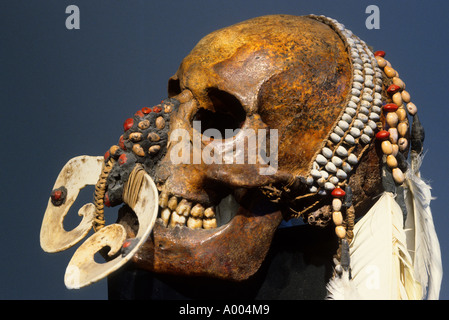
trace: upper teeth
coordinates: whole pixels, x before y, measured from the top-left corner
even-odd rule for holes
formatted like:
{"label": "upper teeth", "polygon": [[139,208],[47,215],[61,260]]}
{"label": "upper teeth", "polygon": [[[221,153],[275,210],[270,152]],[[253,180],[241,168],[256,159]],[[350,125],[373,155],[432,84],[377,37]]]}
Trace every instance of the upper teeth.
{"label": "upper teeth", "polygon": [[165,227],[186,226],[192,229],[211,229],[228,223],[236,213],[239,206],[234,197],[230,195],[222,199],[218,206],[205,207],[199,203],[194,203],[191,201],[171,195],[164,189],[159,196],[159,204],[160,208],[159,213],[159,217],[164,225]]}
{"label": "upper teeth", "polygon": [[194,205],[191,201],[174,196],[170,196],[164,189],[159,196],[159,204],[160,208],[159,212],[159,216],[165,226],[174,227],[178,225],[181,226],[186,226],[193,229],[209,229],[218,227],[215,212],[215,208],[213,207],[204,208],[201,204],[198,203]]}

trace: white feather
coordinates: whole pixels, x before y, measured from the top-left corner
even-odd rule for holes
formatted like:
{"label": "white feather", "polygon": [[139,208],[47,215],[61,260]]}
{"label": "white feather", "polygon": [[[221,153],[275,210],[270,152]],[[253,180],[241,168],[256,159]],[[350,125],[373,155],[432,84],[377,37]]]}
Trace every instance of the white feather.
{"label": "white feather", "polygon": [[343,271],[342,275],[336,275],[328,284],[326,288],[328,292],[326,299],[329,300],[360,300],[361,298],[357,291],[357,289],[354,284],[354,282],[349,279],[349,271]]}
{"label": "white feather", "polygon": [[[344,278],[334,277],[328,284],[329,297],[345,298],[351,296],[353,292],[357,292],[357,299],[381,300],[402,299],[421,299],[421,288],[414,278],[412,261],[407,249],[406,238],[403,227],[403,218],[402,211],[396,202],[392,193],[384,192],[376,203],[364,217],[357,222],[354,228],[354,237],[350,246],[350,251],[352,278],[349,284]],[[344,291],[350,289],[350,294]]]}
{"label": "white feather", "polygon": [[440,287],[442,278],[442,266],[440,246],[434,225],[430,207],[431,195],[431,187],[420,178],[419,171],[422,159],[419,155],[412,159],[412,168],[406,172],[406,182],[405,199],[407,210],[407,216],[405,224],[407,239],[407,245],[413,262],[416,280],[421,283],[424,297],[427,295],[427,299],[432,300],[439,298]]}

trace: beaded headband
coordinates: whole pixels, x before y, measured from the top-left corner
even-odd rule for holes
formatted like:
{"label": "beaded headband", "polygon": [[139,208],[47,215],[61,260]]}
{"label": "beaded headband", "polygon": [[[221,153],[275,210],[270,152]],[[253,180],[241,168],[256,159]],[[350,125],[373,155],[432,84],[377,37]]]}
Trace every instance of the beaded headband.
{"label": "beaded headband", "polygon": [[[405,89],[405,84],[399,77],[397,72],[385,58],[385,51],[372,52],[365,42],[356,36],[342,24],[334,19],[323,16],[310,15],[309,17],[327,24],[338,34],[345,43],[350,54],[353,72],[352,77],[352,87],[348,98],[342,112],[328,136],[324,141],[322,149],[318,152],[312,162],[306,182],[310,192],[324,196],[330,193],[333,198],[332,203],[332,218],[335,225],[335,232],[339,239],[345,239],[350,242],[352,238],[352,228],[354,224],[354,214],[351,202],[351,190],[347,183],[350,175],[364,153],[368,148],[373,139],[381,144],[381,149],[384,155],[383,161],[391,171],[392,177],[397,187],[404,183],[405,177],[404,173],[407,168],[404,155],[408,150],[409,125],[407,115],[413,116],[412,139],[412,152],[421,153],[424,133],[417,116],[417,107],[410,101],[410,95]],[[382,96],[384,74],[391,84],[386,91],[386,96]],[[386,123],[385,128],[380,119],[383,111]],[[346,222],[341,212],[346,207]]]}

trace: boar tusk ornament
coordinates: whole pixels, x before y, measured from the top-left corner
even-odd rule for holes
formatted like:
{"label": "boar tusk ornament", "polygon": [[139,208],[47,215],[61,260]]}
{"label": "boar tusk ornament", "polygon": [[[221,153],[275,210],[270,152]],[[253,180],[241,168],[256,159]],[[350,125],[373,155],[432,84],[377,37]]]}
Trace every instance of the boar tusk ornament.
{"label": "boar tusk ornament", "polygon": [[[76,198],[80,190],[87,185],[95,184],[102,172],[104,165],[103,157],[94,157],[82,156],[71,159],[62,170],[57,179],[54,190],[64,186],[66,195],[62,195],[58,192],[52,192],[41,228],[41,246],[44,251],[52,253],[63,251],[73,246],[85,237],[92,227],[98,230],[86,240],[75,252],[66,270],[65,279],[65,286],[70,289],[77,289],[91,284],[104,278],[127,263],[149,236],[156,220],[158,208],[158,192],[152,179],[146,174],[141,165],[136,165],[133,169],[125,186],[123,197],[124,201],[136,214],[139,224],[139,228],[135,238],[127,240],[127,234],[123,226],[119,224],[114,224],[102,226],[103,219],[100,220],[100,226],[95,227],[98,214],[94,204],[90,203],[83,206],[79,211],[79,215],[84,217],[81,222],[74,230],[68,232],[63,229],[63,220]],[[94,255],[105,247],[109,247],[108,257],[112,259],[101,264],[94,261]],[[62,204],[55,202],[62,197],[67,197]],[[95,203],[98,207],[98,199]]]}
{"label": "boar tusk ornament", "polygon": [[[337,249],[331,259],[333,272],[326,282],[327,299],[438,299],[442,276],[441,253],[430,209],[430,187],[420,177],[424,136],[417,110],[398,73],[386,59],[385,51],[375,51],[338,21],[324,16],[307,16],[274,15],[254,18],[214,32],[204,37],[183,60],[175,75],[168,80],[169,97],[154,107],[143,107],[123,123],[124,131],[118,142],[101,157],[78,157],[70,160],[60,173],[54,186],[42,224],[41,245],[45,252],[56,252],[68,249],[83,239],[93,227],[94,232],[76,251],[66,270],[65,283],[68,288],[79,288],[104,278],[127,263],[146,271],[167,275],[243,282],[255,275],[265,261],[275,234],[283,221],[301,219],[308,225],[331,231]],[[95,184],[94,204],[84,205],[78,212],[83,218],[79,226],[68,232],[63,229],[64,218],[82,187]],[[249,163],[249,150],[275,151],[275,157],[267,157],[275,170],[265,175],[259,170],[268,163]],[[115,224],[105,225],[103,207],[124,204]],[[263,148],[248,147],[256,133],[265,133],[257,138],[257,142],[269,132],[271,145]],[[367,286],[373,267],[379,276],[376,286]],[[102,253],[107,262],[101,264],[94,262],[96,252]],[[239,148],[238,142],[246,139],[248,148]],[[181,141],[170,139],[176,131]],[[312,247],[311,240],[300,240]],[[232,161],[242,154],[241,162]]]}

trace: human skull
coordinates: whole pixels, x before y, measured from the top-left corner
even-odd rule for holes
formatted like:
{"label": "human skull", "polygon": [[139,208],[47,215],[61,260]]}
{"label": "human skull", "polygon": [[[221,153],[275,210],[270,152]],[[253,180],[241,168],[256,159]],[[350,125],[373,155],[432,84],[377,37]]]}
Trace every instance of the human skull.
{"label": "human skull", "polygon": [[[299,218],[312,225],[326,227],[331,219],[333,200],[325,195],[338,186],[351,186],[352,210],[360,217],[373,205],[375,195],[381,192],[382,151],[371,139],[375,129],[383,127],[385,120],[380,112],[390,80],[385,80],[368,48],[332,19],[309,16],[274,15],[256,18],[216,31],[204,37],[183,60],[175,75],[168,80],[168,98],[153,108],[145,107],[126,120],[118,145],[110,148],[103,157],[80,157],[72,159],[63,169],[55,184],[41,228],[41,247],[48,252],[57,252],[72,246],[86,236],[92,226],[96,232],[77,250],[66,272],[69,287],[88,285],[131,261],[136,266],[153,272],[187,276],[201,276],[238,281],[247,279],[257,272],[268,252],[274,234],[283,220]],[[71,232],[63,231],[62,220],[84,185],[91,183],[96,179],[95,204],[82,207],[83,222]],[[103,206],[113,206],[123,203],[117,223],[105,227],[101,213]],[[94,263],[93,256],[102,247],[112,249],[104,255],[107,261],[105,265]],[[329,163],[342,149],[347,156],[338,159],[337,165]],[[359,101],[357,113],[350,105]],[[364,143],[354,143],[352,133]],[[319,166],[323,153],[327,164]],[[319,167],[321,180],[313,176]],[[333,135],[337,135],[339,143],[333,144]],[[365,86],[362,93],[356,86]]]}
{"label": "human skull", "polygon": [[[331,216],[330,200],[317,195],[301,198],[310,192],[305,182],[313,161],[341,113],[351,89],[352,69],[348,51],[339,35],[325,23],[312,18],[283,15],[274,15],[256,18],[216,31],[204,37],[184,59],[175,75],[170,78],[168,86],[169,97],[181,103],[171,114],[168,137],[179,129],[188,134],[183,156],[186,162],[178,163],[180,141],[170,141],[164,157],[154,168],[154,179],[160,192],[159,218],[153,230],[153,235],[139,250],[132,260],[137,266],[155,272],[193,276],[204,276],[234,280],[245,280],[256,272],[267,254],[273,235],[282,220],[299,217],[314,225],[326,226]],[[217,161],[207,164],[201,156],[213,143],[215,159],[225,159],[225,150],[237,150],[248,132],[259,133],[262,128],[266,130],[268,138],[275,128],[279,144],[266,147],[277,154],[275,159],[270,159],[271,170],[269,174],[262,172],[267,163],[249,161],[249,142],[245,146],[243,163]],[[371,197],[380,191],[380,163],[377,151],[372,145],[350,178],[356,212],[362,214],[372,203]],[[132,217],[126,212],[121,213],[120,223],[126,226],[130,237],[134,235]],[[215,129],[223,136],[211,135],[207,129]],[[225,129],[232,129],[232,136],[225,136]]]}

